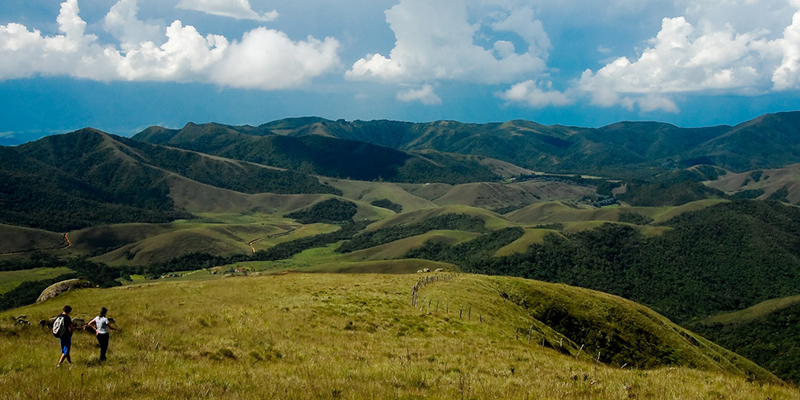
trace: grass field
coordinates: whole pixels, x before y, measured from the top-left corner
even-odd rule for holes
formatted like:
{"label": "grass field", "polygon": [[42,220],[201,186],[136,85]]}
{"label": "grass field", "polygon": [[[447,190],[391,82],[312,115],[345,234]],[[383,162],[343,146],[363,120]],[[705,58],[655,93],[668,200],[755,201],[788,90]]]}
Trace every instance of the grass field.
{"label": "grass field", "polygon": [[65,267],[60,268],[39,268],[27,270],[13,271],[0,271],[0,295],[9,291],[26,281],[36,281],[50,279],[72,272],[71,270]]}
{"label": "grass field", "polygon": [[[411,399],[430,398],[453,399],[797,399],[800,395],[796,388],[746,378],[746,363],[731,365],[728,353],[686,332],[645,308],[614,297],[585,290],[516,279],[461,275],[420,289],[421,308],[410,306],[411,287],[420,279],[420,275],[344,274],[288,274],[255,277],[149,283],[112,289],[86,289],[69,292],[42,304],[0,313],[0,388],[0,399],[45,399],[56,393],[60,399],[112,398],[155,399],[190,398],[255,399]],[[683,353],[671,366],[644,369],[599,364],[575,343],[530,317],[536,311],[514,303],[522,296],[548,306],[566,308],[580,317],[601,316],[621,307],[632,312],[622,319],[632,324],[625,336],[646,329]],[[55,367],[59,348],[52,334],[37,327],[11,324],[10,315],[26,314],[31,321],[55,315],[64,304],[72,305],[74,317],[89,319],[104,305],[123,332],[112,332],[108,363],[99,364],[93,335],[77,331],[73,340],[73,366]],[[531,341],[517,329],[533,326]],[[541,347],[542,339],[564,351]],[[616,321],[602,325],[612,330]]]}

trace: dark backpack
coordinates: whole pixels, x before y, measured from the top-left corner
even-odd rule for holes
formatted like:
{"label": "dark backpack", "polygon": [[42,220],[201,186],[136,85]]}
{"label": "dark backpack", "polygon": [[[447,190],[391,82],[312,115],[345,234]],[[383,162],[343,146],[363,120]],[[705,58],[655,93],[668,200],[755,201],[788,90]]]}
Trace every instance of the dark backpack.
{"label": "dark backpack", "polygon": [[53,326],[53,332],[54,336],[60,338],[67,334],[68,327],[65,321],[64,315],[59,315],[55,320]]}

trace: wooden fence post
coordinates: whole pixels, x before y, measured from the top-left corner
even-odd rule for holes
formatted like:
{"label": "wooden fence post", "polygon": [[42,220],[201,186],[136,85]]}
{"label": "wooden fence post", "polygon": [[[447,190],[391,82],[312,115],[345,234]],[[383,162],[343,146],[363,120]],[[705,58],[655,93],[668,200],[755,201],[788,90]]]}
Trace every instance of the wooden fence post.
{"label": "wooden fence post", "polygon": [[577,359],[581,353],[584,347],[583,343],[580,348],[578,353],[577,354],[575,358]]}

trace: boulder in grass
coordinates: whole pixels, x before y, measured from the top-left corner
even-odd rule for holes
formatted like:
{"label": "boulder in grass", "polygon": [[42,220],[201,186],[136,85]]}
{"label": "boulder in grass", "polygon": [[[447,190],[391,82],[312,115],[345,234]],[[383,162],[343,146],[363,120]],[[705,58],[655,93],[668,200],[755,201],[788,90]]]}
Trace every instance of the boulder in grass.
{"label": "boulder in grass", "polygon": [[62,293],[75,288],[82,288],[95,287],[85,279],[71,279],[55,283],[48,287],[41,293],[36,302],[38,304],[50,299]]}

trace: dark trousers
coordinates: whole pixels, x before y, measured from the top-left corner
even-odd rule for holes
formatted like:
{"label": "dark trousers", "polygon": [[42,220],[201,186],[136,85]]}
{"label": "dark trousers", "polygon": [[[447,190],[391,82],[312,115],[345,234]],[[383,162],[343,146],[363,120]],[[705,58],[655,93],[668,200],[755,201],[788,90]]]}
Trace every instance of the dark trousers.
{"label": "dark trousers", "polygon": [[106,358],[106,353],[108,348],[109,340],[109,335],[110,334],[106,333],[104,334],[100,334],[96,335],[100,348],[100,360],[105,362]]}

